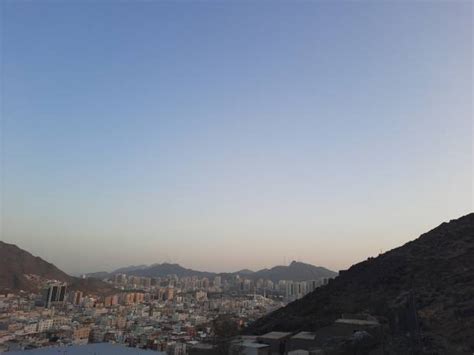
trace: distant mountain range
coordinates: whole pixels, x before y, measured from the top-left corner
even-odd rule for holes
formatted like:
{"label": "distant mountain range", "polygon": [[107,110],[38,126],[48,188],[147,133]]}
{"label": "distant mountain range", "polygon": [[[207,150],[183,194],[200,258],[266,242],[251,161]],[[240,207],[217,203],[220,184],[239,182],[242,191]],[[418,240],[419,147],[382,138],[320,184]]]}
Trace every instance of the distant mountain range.
{"label": "distant mountain range", "polygon": [[0,241],[0,292],[16,292],[20,291],[31,292],[37,292],[45,280],[56,280],[69,283],[69,289],[76,289],[88,293],[101,295],[114,292],[113,287],[103,281],[92,278],[86,279],[82,279],[70,276],[52,264],[40,258],[34,256],[28,252],[14,245]]}
{"label": "distant mountain range", "polygon": [[68,275],[54,265],[14,245],[0,241],[0,292],[16,292],[20,291],[37,292],[45,280],[56,280],[69,283],[69,289],[75,289],[94,294],[109,294],[117,291],[109,284],[101,280],[110,278],[119,273],[131,275],[156,278],[171,275],[176,275],[180,277],[193,276],[213,278],[218,275],[224,276],[234,276],[238,274],[253,279],[269,279],[274,281],[283,280],[307,280],[333,277],[338,274],[325,268],[294,261],[288,266],[277,266],[270,269],[264,269],[259,271],[243,270],[233,273],[218,273],[199,271],[185,268],[177,264],[165,263],[160,264],[131,266],[118,269],[111,273],[102,272],[87,274],[87,278],[79,278]]}
{"label": "distant mountain range", "polygon": [[244,276],[251,279],[268,279],[276,282],[280,280],[291,280],[295,281],[316,280],[323,278],[330,278],[335,277],[337,273],[323,267],[315,266],[301,262],[293,261],[287,266],[276,266],[270,269],[264,269],[257,271],[253,271],[245,269],[232,273],[218,273],[199,271],[182,267],[178,264],[164,263],[160,264],[133,266],[118,269],[110,273],[104,272],[100,272],[88,274],[85,276],[105,279],[113,277],[113,275],[121,273],[129,275],[157,278],[160,277],[165,277],[169,275],[176,275],[179,277],[188,277],[193,276],[213,278],[218,275],[223,276],[233,276],[237,275]]}
{"label": "distant mountain range", "polygon": [[383,317],[393,336],[390,348],[399,350],[392,353],[455,354],[474,354],[474,213],[471,214],[441,225],[415,240],[388,252],[355,265],[340,274],[327,285],[317,289],[305,297],[254,322],[245,332],[252,334],[260,334],[272,331],[315,331],[328,326],[343,314],[368,313]]}

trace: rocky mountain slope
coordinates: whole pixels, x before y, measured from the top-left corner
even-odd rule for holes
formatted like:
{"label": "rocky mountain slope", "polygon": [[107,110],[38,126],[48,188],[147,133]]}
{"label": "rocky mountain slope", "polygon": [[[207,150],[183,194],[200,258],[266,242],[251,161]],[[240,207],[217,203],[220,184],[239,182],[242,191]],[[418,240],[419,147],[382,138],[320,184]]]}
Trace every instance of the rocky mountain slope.
{"label": "rocky mountain slope", "polygon": [[342,272],[326,286],[318,289],[305,297],[254,322],[245,332],[260,334],[274,330],[290,331],[305,330],[315,330],[330,324],[344,313],[370,313],[386,320],[393,341],[397,338],[403,342],[404,337],[416,338],[417,347],[429,352],[450,354],[461,353],[472,353],[474,349],[474,212],[456,220],[444,223],[413,241],[374,258],[370,258]]}
{"label": "rocky mountain slope", "polygon": [[93,278],[87,279],[81,279],[73,277],[60,270],[54,265],[14,245],[0,241],[0,292],[16,292],[20,291],[35,292],[39,290],[45,280],[56,280],[68,283],[71,289],[78,289],[87,293],[98,294],[103,294],[112,292],[113,288],[102,281]]}

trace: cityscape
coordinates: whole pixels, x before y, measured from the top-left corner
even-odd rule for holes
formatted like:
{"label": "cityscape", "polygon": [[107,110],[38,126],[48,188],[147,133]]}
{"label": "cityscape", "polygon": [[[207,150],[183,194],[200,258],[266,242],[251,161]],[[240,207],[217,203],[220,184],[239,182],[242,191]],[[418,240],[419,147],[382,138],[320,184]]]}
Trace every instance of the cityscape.
{"label": "cityscape", "polygon": [[474,355],[474,0],[375,1],[371,0],[0,0],[0,355]]}
{"label": "cityscape", "polygon": [[[217,275],[210,279],[206,277],[169,275],[161,278],[145,277],[116,273],[104,280],[112,287],[110,292],[100,296],[87,294],[80,290],[68,290],[68,283],[52,280],[37,280],[43,285],[40,293],[5,293],[0,296],[0,351],[12,351],[57,346],[83,345],[90,343],[112,343],[134,348],[148,349],[174,355],[206,353],[218,347],[216,339],[220,334],[219,323],[221,319],[231,325],[234,335],[259,318],[298,299],[328,283],[329,278],[302,281],[261,279],[254,280],[238,273]],[[32,279],[39,276],[32,274],[25,277]]]}
{"label": "cityscape", "polygon": [[[196,354],[255,354],[274,355],[347,354],[389,354],[432,353],[467,354],[472,349],[473,321],[473,274],[474,212],[458,219],[443,223],[416,239],[376,257],[372,257],[338,273],[327,269],[296,261],[255,272],[246,269],[232,273],[214,273],[197,271],[168,263],[126,267],[110,272],[99,272],[76,277],[68,275],[53,265],[12,244],[0,242],[0,351],[15,355],[66,353],[76,355],[88,354],[155,353],[175,355]],[[281,279],[282,275],[291,275],[292,279]],[[176,273],[163,275],[173,269]],[[150,273],[161,276],[149,277]]]}

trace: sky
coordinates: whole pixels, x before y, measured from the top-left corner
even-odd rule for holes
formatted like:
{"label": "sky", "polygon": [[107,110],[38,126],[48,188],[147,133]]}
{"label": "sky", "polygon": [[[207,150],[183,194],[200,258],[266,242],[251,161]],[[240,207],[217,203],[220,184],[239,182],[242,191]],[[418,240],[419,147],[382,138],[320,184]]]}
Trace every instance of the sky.
{"label": "sky", "polygon": [[130,265],[171,262],[201,270],[232,271],[244,268],[259,269],[298,260],[339,270],[412,240],[443,222],[473,211],[473,57],[473,4],[469,1],[356,1],[104,1],[1,1],[1,7],[1,240],[13,243],[73,274],[110,269]]}

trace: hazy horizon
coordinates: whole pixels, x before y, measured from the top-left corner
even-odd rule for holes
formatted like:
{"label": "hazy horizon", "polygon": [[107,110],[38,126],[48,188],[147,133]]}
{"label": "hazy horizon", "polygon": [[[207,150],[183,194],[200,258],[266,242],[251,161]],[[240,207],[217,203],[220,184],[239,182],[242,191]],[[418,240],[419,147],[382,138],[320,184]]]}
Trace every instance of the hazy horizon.
{"label": "hazy horizon", "polygon": [[170,261],[189,268],[208,271],[236,271],[243,268],[256,270],[298,260],[337,271],[414,239],[442,223],[473,211],[472,38],[472,2],[214,2],[1,2],[2,35],[1,74],[1,240],[15,244],[73,274],[109,270],[124,266]]}
{"label": "hazy horizon", "polygon": [[[186,264],[186,260],[180,261],[170,258],[146,262],[137,258],[137,262],[129,264],[108,264],[106,269],[90,269],[85,268],[78,270],[63,268],[51,260],[28,250],[27,246],[23,246],[3,240],[0,240],[9,243],[14,244],[32,254],[52,263],[56,266],[65,271],[71,275],[78,276],[88,273],[101,272],[111,272],[121,268],[137,266],[151,266],[154,264],[178,264],[185,268],[193,269],[198,271],[222,273],[231,272],[236,272],[247,269],[255,272],[267,268],[271,268],[277,266],[287,266],[293,262],[298,262],[310,264],[319,267],[323,267],[336,272],[346,269],[353,265],[363,261],[370,257],[374,257],[381,253],[384,253],[390,250],[401,246],[406,243],[418,238],[420,235],[430,231],[438,226],[438,224],[413,238],[409,238],[400,245],[396,245],[386,250],[379,250],[379,252],[375,254],[371,254],[361,258],[360,260],[355,260],[342,268],[332,268],[328,266],[305,260],[290,257],[290,258],[284,256],[281,262],[276,261],[274,264],[268,264],[264,265],[256,263],[254,268],[243,265],[236,268],[226,268],[222,269],[216,268],[214,269],[194,267]],[[74,252],[67,249],[64,253],[65,259]],[[463,216],[458,216],[438,223],[441,224]]]}

